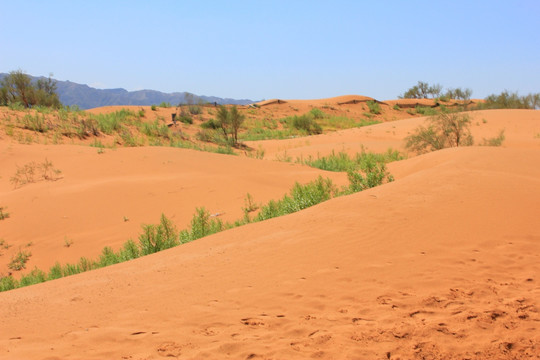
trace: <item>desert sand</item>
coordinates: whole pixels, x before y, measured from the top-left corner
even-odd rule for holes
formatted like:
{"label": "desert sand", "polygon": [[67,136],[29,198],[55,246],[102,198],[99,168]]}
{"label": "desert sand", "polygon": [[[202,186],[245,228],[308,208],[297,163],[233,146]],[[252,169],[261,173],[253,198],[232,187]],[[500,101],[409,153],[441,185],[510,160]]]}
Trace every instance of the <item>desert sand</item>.
{"label": "desert sand", "polygon": [[[447,149],[388,164],[395,181],[354,195],[337,198],[290,215],[229,230],[140,259],[0,294],[0,359],[233,359],[538,359],[540,352],[540,221],[540,114],[533,110],[492,110],[472,113],[474,138],[493,137],[503,128],[507,137],[502,147],[477,146]],[[21,246],[31,241],[31,267],[97,254],[104,245],[118,246],[128,238],[136,236],[142,223],[155,223],[163,212],[180,227],[187,225],[195,207],[203,206],[227,219],[238,219],[246,192],[260,202],[281,197],[295,181],[307,182],[323,174],[344,185],[346,176],[273,160],[285,151],[293,158],[339,151],[403,149],[403,138],[426,118],[412,118],[305,138],[254,142],[250,146],[262,146],[268,155],[262,160],[159,147],[125,148],[96,153],[96,149],[77,145],[22,145],[0,138],[0,199],[13,216],[0,222],[0,236]],[[53,182],[41,182],[14,189],[8,180],[18,164],[47,157],[62,171],[62,178]],[[65,236],[75,241],[71,247],[63,246]]]}

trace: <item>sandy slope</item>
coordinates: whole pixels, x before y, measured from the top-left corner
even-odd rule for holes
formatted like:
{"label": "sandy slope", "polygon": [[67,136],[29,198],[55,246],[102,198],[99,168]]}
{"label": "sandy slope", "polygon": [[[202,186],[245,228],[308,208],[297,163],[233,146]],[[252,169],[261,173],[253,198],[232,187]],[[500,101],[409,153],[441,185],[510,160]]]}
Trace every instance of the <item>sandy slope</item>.
{"label": "sandy slope", "polygon": [[[0,359],[159,359],[165,357],[184,359],[311,359],[535,359],[540,353],[540,288],[538,284],[540,271],[540,138],[540,117],[537,111],[507,111],[474,112],[473,133],[477,139],[494,136],[505,127],[507,139],[503,148],[471,147],[440,151],[389,165],[397,181],[354,195],[333,200],[292,215],[228,231],[135,261],[0,294]],[[320,172],[294,165],[170,149],[147,148],[120,149],[100,155],[87,147],[3,144],[1,159],[0,196],[14,216],[0,223],[2,234],[25,211],[35,211],[38,217],[9,230],[10,239],[23,231],[63,243],[62,232],[51,233],[54,224],[104,244],[117,234],[123,242],[131,230],[136,233],[141,222],[155,222],[161,211],[174,216],[175,222],[188,221],[194,206],[203,205],[213,211],[222,211],[230,204],[238,212],[248,191],[258,200],[280,196],[293,180],[312,179]],[[344,132],[331,140],[330,134],[303,140],[299,155],[342,149],[344,137],[354,144],[371,140],[370,150],[386,150],[388,144],[402,144],[402,138],[424,120],[412,119]],[[11,175],[17,164],[47,156],[64,174],[63,180],[34,184],[12,191],[4,171]],[[72,247],[48,252],[57,255],[74,250],[81,241],[76,241]],[[65,218],[55,219],[66,207],[70,209]],[[186,213],[183,203],[193,202]],[[240,171],[242,178],[230,175]]]}
{"label": "sandy slope", "polygon": [[[320,175],[334,179],[337,184],[345,184],[346,175],[326,172],[304,166],[274,162],[264,162],[242,157],[228,156],[182,149],[150,147],[146,148],[120,148],[99,154],[96,148],[70,145],[24,145],[0,141],[0,162],[2,166],[0,182],[0,205],[8,208],[11,217],[0,224],[1,237],[12,247],[8,250],[0,249],[0,273],[4,273],[11,258],[21,248],[33,253],[26,270],[36,267],[46,270],[56,262],[76,262],[82,256],[95,258],[105,246],[119,247],[129,238],[136,238],[141,231],[141,225],[157,223],[162,212],[179,227],[187,227],[197,207],[204,207],[212,214],[219,214],[224,221],[233,221],[241,218],[246,194],[250,193],[257,204],[279,198],[289,191],[296,181],[303,183],[314,180]],[[31,161],[43,162],[46,158],[62,171],[62,178],[57,181],[43,181],[15,188],[9,181],[19,167]],[[74,243],[67,248],[66,241]]]}
{"label": "sandy slope", "polygon": [[396,182],[348,197],[336,199],[296,214],[229,231],[142,259],[48,283],[0,294],[3,306],[0,311],[0,358],[51,359],[156,359],[166,356],[189,359],[207,358],[264,359],[303,358],[402,358],[459,359],[536,358],[540,344],[538,329],[539,314],[540,230],[537,220],[540,197],[540,150],[487,148],[450,149],[402,162],[395,170],[405,175]]}

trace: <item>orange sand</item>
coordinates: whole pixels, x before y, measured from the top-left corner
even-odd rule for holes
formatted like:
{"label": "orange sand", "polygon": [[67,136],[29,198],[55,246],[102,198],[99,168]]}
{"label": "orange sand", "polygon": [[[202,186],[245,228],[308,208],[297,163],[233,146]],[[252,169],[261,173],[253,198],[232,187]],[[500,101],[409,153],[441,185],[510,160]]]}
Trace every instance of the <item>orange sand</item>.
{"label": "orange sand", "polygon": [[[502,148],[476,147],[450,149],[415,157],[388,166],[397,181],[346,197],[337,198],[295,214],[230,230],[160,253],[110,267],[0,294],[0,359],[157,359],[168,357],[183,359],[536,359],[540,353],[539,317],[540,281],[540,138],[540,116],[538,111],[498,110],[472,113],[474,138],[493,137],[504,127],[507,140]],[[13,216],[0,222],[0,237],[22,244],[32,240],[31,251],[48,255],[32,265],[51,262],[82,246],[88,253],[135,235],[141,222],[157,222],[160,212],[170,215],[179,226],[187,223],[196,205],[237,218],[247,191],[258,201],[279,197],[296,181],[307,182],[323,172],[291,164],[164,148],[128,148],[97,154],[95,147],[20,145],[0,139],[0,200]],[[370,150],[402,149],[404,137],[425,119],[420,118],[392,122],[303,139],[260,142],[271,157],[285,150],[292,156],[344,150],[353,152],[362,144]],[[8,181],[17,164],[46,157],[63,171],[63,180],[30,184],[14,191]],[[73,236],[75,245],[62,249],[63,237]],[[337,182],[344,182],[344,174],[332,174]]]}

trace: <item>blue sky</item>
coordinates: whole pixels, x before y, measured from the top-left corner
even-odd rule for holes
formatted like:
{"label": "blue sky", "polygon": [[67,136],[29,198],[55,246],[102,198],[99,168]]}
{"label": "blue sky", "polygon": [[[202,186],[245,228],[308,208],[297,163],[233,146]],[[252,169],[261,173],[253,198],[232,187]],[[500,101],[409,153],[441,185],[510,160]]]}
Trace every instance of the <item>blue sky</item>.
{"label": "blue sky", "polygon": [[299,0],[277,1],[168,1],[164,0],[142,1],[81,1],[26,1],[0,0],[0,73],[20,69],[29,74],[39,76],[53,73],[54,77],[100,88],[151,89],[167,92],[187,91],[200,95],[254,99],[309,99],[351,94],[367,95],[381,100],[395,98],[419,81],[442,84],[445,88],[466,87],[473,89],[473,97],[481,98],[506,89],[524,94],[540,91],[540,1],[389,1]]}

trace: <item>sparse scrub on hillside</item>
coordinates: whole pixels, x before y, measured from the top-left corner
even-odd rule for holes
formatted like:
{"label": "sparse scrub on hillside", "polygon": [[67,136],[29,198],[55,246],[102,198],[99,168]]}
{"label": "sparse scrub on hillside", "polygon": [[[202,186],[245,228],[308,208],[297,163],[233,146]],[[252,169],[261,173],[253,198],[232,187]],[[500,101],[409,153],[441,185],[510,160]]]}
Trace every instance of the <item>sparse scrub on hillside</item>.
{"label": "sparse scrub on hillside", "polygon": [[416,129],[413,134],[406,137],[406,147],[410,150],[419,153],[423,153],[431,151],[439,150],[444,148],[462,146],[473,146],[474,140],[470,132],[470,125],[471,121],[468,114],[460,113],[442,113],[438,115],[430,117],[428,126],[421,126]]}

